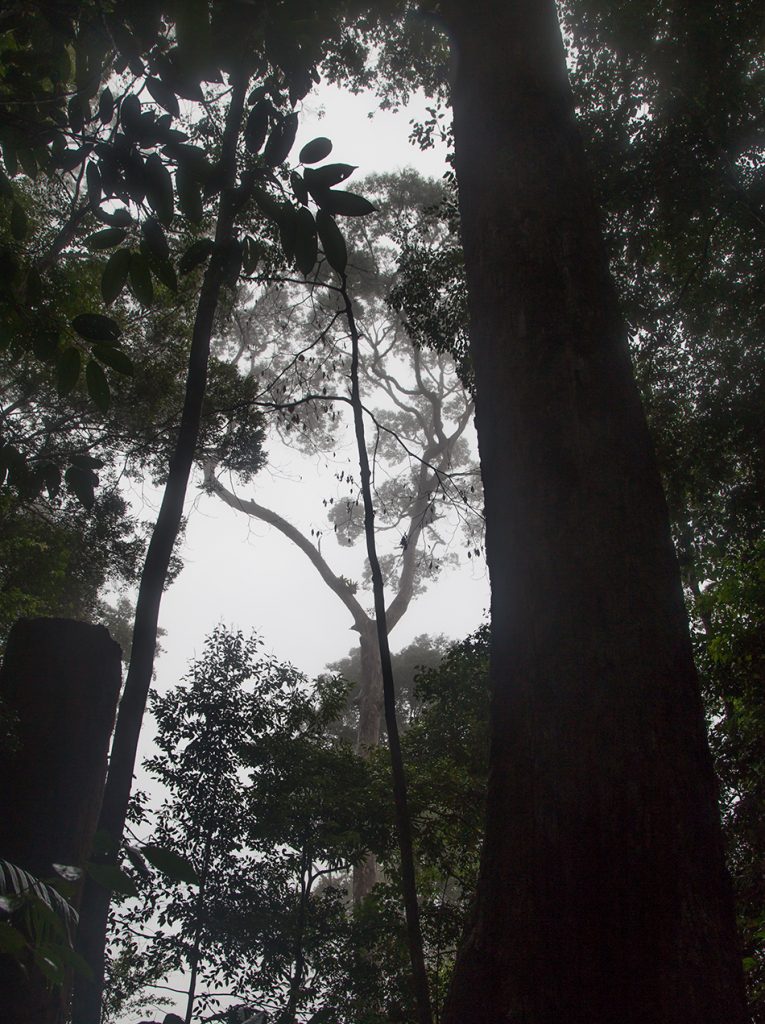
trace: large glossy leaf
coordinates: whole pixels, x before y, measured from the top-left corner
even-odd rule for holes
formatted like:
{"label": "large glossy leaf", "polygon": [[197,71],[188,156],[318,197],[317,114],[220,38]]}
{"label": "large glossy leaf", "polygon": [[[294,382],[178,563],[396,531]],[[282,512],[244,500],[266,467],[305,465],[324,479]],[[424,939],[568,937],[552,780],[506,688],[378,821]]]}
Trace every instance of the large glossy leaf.
{"label": "large glossy leaf", "polygon": [[330,191],[317,201],[323,210],[330,214],[348,216],[364,216],[373,212],[377,209],[369,200],[357,194],[341,191]]}
{"label": "large glossy leaf", "polygon": [[121,330],[116,321],[109,317],[99,314],[78,314],[71,322],[73,328],[80,336],[89,341],[114,342],[121,335]]}
{"label": "large glossy leaf", "polygon": [[141,847],[141,852],[147,861],[158,870],[175,881],[198,885],[199,878],[192,864],[185,858],[171,850],[164,847],[152,844]]}
{"label": "large glossy leaf", "polygon": [[86,238],[86,245],[93,250],[103,250],[113,248],[119,245],[125,240],[127,232],[124,228],[115,227],[111,227],[93,233]]}
{"label": "large glossy leaf", "polygon": [[129,272],[131,288],[135,296],[142,305],[147,307],[152,304],[154,296],[153,286],[149,264],[147,257],[143,253],[131,251]]}
{"label": "large glossy leaf", "polygon": [[186,218],[193,223],[198,223],[202,220],[204,213],[203,199],[199,182],[194,176],[189,173],[185,166],[179,166],[176,173],[176,184],[179,207]]}
{"label": "large glossy leaf", "polygon": [[244,134],[245,143],[248,150],[253,153],[258,153],[264,144],[267,132],[269,112],[273,109],[269,101],[262,99],[250,111],[245,125]]}
{"label": "large glossy leaf", "polygon": [[333,269],[342,275],[345,271],[347,264],[347,247],[341,231],[331,215],[320,209],[317,214],[316,220],[320,241],[326,257]]}
{"label": "large glossy leaf", "polygon": [[118,250],[111,255],[104,269],[101,279],[101,290],[104,301],[107,305],[111,304],[119,295],[126,284],[130,267],[130,249],[124,248]]}
{"label": "large glossy leaf", "polygon": [[86,867],[87,874],[98,884],[111,891],[128,896],[138,896],[138,891],[133,880],[115,865],[88,863]]}
{"label": "large glossy leaf", "polygon": [[158,220],[154,218],[147,218],[141,225],[142,238],[149,253],[162,259],[168,258],[170,251],[169,245],[163,229]]}
{"label": "large glossy leaf", "polygon": [[320,168],[305,168],[304,177],[307,188],[313,196],[315,190],[320,191],[328,189],[345,180],[357,169],[355,165],[340,163],[326,165]]}
{"label": "large glossy leaf", "polygon": [[182,256],[179,262],[179,269],[182,274],[188,273],[192,270],[206,261],[214,249],[214,243],[211,239],[206,238],[198,240],[191,245]]}
{"label": "large glossy leaf", "polygon": [[172,220],[173,214],[173,187],[171,175],[163,163],[161,158],[157,153],[153,153],[147,158],[145,166],[145,184],[147,200],[154,211],[158,219],[163,225],[168,226]]}
{"label": "large glossy leaf", "polygon": [[132,362],[126,354],[120,349],[110,346],[94,345],[92,349],[93,357],[105,365],[126,376],[134,376],[134,367]]}
{"label": "large glossy leaf", "polygon": [[296,225],[295,242],[295,259],[299,270],[307,276],[316,264],[318,245],[315,222],[312,214],[307,208],[301,207],[297,212],[295,220]]}
{"label": "large glossy leaf", "polygon": [[316,163],[326,158],[332,150],[333,146],[332,142],[326,137],[317,137],[302,147],[299,154],[299,161],[304,164],[311,164]]}
{"label": "large glossy leaf", "polygon": [[154,100],[172,115],[176,117],[180,116],[180,110],[178,100],[175,94],[161,79],[153,77],[147,77],[146,82],[147,89]]}
{"label": "large glossy leaf", "polygon": [[86,181],[88,198],[91,205],[94,209],[98,207],[100,203],[102,189],[100,172],[96,163],[90,160],[86,167]]}
{"label": "large glossy leaf", "polygon": [[283,162],[287,157],[294,143],[298,125],[298,114],[292,113],[285,117],[283,121],[273,128],[266,144],[263,154],[264,161],[271,166],[275,166]]}
{"label": "large glossy leaf", "polygon": [[64,396],[70,392],[76,384],[80,374],[82,360],[79,350],[73,347],[69,347],[62,352],[57,361],[57,388],[59,395]]}
{"label": "large glossy leaf", "polygon": [[103,124],[109,124],[113,118],[114,112],[114,100],[110,89],[107,86],[102,92],[99,99],[99,103],[98,107],[99,117]]}

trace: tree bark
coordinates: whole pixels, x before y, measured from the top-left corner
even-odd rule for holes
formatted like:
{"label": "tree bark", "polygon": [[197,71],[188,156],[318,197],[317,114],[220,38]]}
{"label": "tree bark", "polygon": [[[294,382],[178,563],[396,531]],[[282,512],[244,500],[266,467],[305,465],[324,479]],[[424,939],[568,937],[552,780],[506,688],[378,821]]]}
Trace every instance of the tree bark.
{"label": "tree bark", "polygon": [[557,1024],[587,1020],[588,1024],[744,1024],[746,1014],[730,887],[725,872],[716,793],[679,575],[655,459],[630,365],[625,328],[610,278],[585,158],[576,128],[554,0],[484,0],[471,6],[443,3],[458,62],[453,94],[456,164],[471,316],[471,347],[477,386],[477,426],[485,492],[488,561],[492,584],[492,739],[485,847],[474,913],[456,967],[444,1024]]}
{"label": "tree bark", "polygon": [[[137,601],[130,665],[119,710],[99,828],[113,839],[116,850],[107,860],[115,862],[127,814],[139,737],[152,677],[160,605],[172,551],[180,525],[187,485],[196,449],[207,377],[211,332],[224,275],[226,246],[232,237],[236,207],[231,192],[236,179],[236,152],[247,80],[235,81],[226,117],[221,158],[227,179],[221,196],[215,238],[216,245],[202,283],[192,337],[181,422],[159,513],[148,549]],[[106,937],[110,892],[89,882],[85,888],[77,946],[93,971],[92,979],[80,979],[75,989],[72,1024],[96,1024],[100,1021]]]}
{"label": "tree bark", "polygon": [[371,471],[366,445],[362,403],[359,385],[359,339],[352,304],[347,291],[347,281],[343,274],[341,291],[352,345],[351,376],[351,398],[364,510],[364,531],[373,587],[376,627],[383,686],[383,702],[390,755],[396,829],[401,863],[401,886],[404,904],[416,1016],[420,1024],[433,1024],[417,896],[414,859],[406,780],[396,714],[395,691],[386,614],[383,577],[377,553],[374,526],[375,513],[371,485]]}
{"label": "tree bark", "polygon": [[[121,652],[104,627],[63,619],[19,620],[11,630],[0,680],[0,695],[15,719],[16,747],[0,756],[0,856],[41,879],[54,876],[53,863],[82,867],[89,854],[98,819],[106,773],[107,756],[121,682]],[[54,989],[34,966],[23,975],[16,964],[0,957],[0,980],[4,1018],[17,1024],[62,1024],[65,1014],[69,986]],[[78,906],[79,890],[70,902]]]}

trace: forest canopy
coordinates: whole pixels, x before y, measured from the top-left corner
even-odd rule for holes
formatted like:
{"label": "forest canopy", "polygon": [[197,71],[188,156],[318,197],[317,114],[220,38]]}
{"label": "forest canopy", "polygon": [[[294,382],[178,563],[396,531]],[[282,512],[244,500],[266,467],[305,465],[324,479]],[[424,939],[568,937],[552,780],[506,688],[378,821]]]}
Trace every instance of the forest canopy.
{"label": "forest canopy", "polygon": [[[106,623],[123,644],[127,664],[91,857],[54,880],[21,863],[4,873],[0,952],[16,971],[51,1019],[91,1024],[137,1010],[142,993],[182,973],[186,1020],[222,1019],[218,993],[289,1024],[580,1019],[583,998],[591,1022],[765,1020],[763,829],[765,550],[763,543],[763,241],[765,184],[763,14],[757,3],[554,0],[365,4],[352,0],[328,3],[88,2],[9,5],[0,18],[0,643],[9,643],[15,621],[49,615]],[[219,626],[172,694],[151,692],[163,591],[183,584],[183,530],[190,497],[265,525],[291,544],[348,617],[360,646],[313,682],[263,652],[257,637]],[[420,148],[446,143],[449,167],[439,183],[408,172],[376,175],[373,155],[341,152],[323,135],[295,144],[309,104],[327,81],[390,110],[422,90],[427,112],[408,129]],[[426,639],[392,657],[389,634],[451,564],[485,559],[492,582],[490,627],[454,644]],[[259,481],[279,450],[334,467],[313,524],[267,505]],[[156,718],[159,746],[146,765],[165,795],[148,800],[132,786],[145,710]],[[128,483],[159,488],[159,508],[147,525],[130,504]],[[18,754],[16,710],[0,702],[0,745],[9,765]],[[364,547],[360,572],[347,576],[344,548]]]}

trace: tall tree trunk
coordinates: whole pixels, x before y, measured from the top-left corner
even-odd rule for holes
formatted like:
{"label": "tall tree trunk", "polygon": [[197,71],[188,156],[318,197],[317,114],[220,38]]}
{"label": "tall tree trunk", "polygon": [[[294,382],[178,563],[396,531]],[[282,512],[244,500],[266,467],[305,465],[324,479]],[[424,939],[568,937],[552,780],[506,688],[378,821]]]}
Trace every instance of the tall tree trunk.
{"label": "tall tree trunk", "polygon": [[352,407],[364,511],[364,530],[373,588],[375,616],[383,686],[383,702],[391,765],[394,812],[401,865],[401,881],[412,975],[411,979],[417,1020],[422,1024],[433,1024],[417,896],[411,822],[408,808],[407,785],[396,715],[395,691],[386,614],[383,576],[377,553],[374,525],[375,513],[372,492],[370,464],[366,444],[362,402],[359,383],[359,337],[352,304],[347,291],[347,279],[343,273],[341,293],[352,345],[352,354],[350,370]]}
{"label": "tall tree trunk", "polygon": [[[162,502],[147,553],[137,601],[130,665],[119,710],[99,828],[115,842],[115,849],[109,860],[115,862],[126,818],[141,727],[152,677],[160,604],[172,551],[181,521],[186,490],[196,448],[206,384],[211,334],[225,270],[226,249],[232,237],[236,207],[231,193],[236,173],[236,153],[247,81],[241,79],[234,84],[226,117],[221,158],[226,173],[225,187],[221,195],[215,239],[216,246],[203,280],[192,336],[185,395],[178,438],[171,460]],[[91,979],[78,978],[73,1005],[73,1024],[96,1024],[100,1021],[106,935],[110,892],[90,881],[85,886],[77,947],[92,969]]]}
{"label": "tall tree trunk", "polygon": [[714,780],[681,588],[659,476],[631,369],[625,331],[611,280],[566,76],[564,54],[553,0],[486,0],[470,5],[443,2],[458,62],[453,94],[456,165],[470,304],[472,353],[477,385],[477,425],[485,491],[488,560],[492,583],[492,740],[485,848],[474,915],[458,960],[444,1022],[458,1024],[574,1024],[744,1024],[746,1015],[730,888],[726,877]]}
{"label": "tall tree trunk", "polygon": [[[0,755],[0,856],[40,878],[54,876],[53,863],[81,866],[88,857],[98,819],[106,773],[107,756],[121,682],[120,648],[104,627],[63,619],[20,620],[11,629],[0,679],[0,695],[14,720],[17,744]],[[63,1024],[70,992],[69,984],[54,987],[34,965],[23,972],[13,960],[0,956],[0,984],[4,1019],[19,1024]],[[77,907],[81,891],[70,900]]]}
{"label": "tall tree trunk", "polygon": [[[356,750],[362,757],[366,757],[379,745],[383,711],[383,689],[382,670],[376,624],[373,619],[369,619],[359,630],[360,638],[360,663],[361,667],[359,705],[359,719]],[[362,861],[354,866],[352,874],[352,893],[354,905],[358,905],[371,891],[378,880],[377,859],[370,851]]]}

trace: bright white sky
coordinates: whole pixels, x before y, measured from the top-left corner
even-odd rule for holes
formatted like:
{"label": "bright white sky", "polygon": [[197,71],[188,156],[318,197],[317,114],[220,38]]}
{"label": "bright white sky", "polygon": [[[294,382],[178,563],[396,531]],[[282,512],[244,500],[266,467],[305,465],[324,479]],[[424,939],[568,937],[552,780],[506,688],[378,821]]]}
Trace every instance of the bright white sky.
{"label": "bright white sky", "polygon": [[[158,688],[172,687],[186,671],[189,660],[200,653],[204,639],[219,622],[248,631],[255,628],[278,657],[290,661],[311,676],[321,671],[327,663],[344,656],[355,641],[347,611],[326,587],[303,555],[275,530],[225,506],[217,497],[201,494],[197,483],[190,488],[187,504],[188,524],[182,555],[185,568],[163,599],[160,622],[167,635],[161,640],[164,651],[157,665]],[[445,169],[443,149],[422,152],[408,142],[409,120],[424,110],[425,101],[421,98],[397,114],[382,111],[368,117],[375,104],[373,95],[352,96],[333,86],[320,87],[317,98],[308,96],[293,156],[306,141],[323,134],[335,143],[331,159],[360,165],[355,177],[412,166],[424,174],[439,177]],[[489,603],[485,563],[477,561],[444,575],[411,606],[391,637],[393,650],[403,647],[416,635],[428,631],[460,639],[479,624]],[[286,451],[240,491],[306,525],[325,524],[321,500],[327,488],[321,486],[316,462]],[[326,534],[323,552],[333,566],[349,575],[347,556]],[[135,493],[138,501],[150,500],[150,495]],[[350,447],[347,454],[356,462]]]}
{"label": "bright white sky", "polygon": [[[322,582],[304,555],[275,530],[225,506],[217,497],[201,493],[197,480],[190,488],[187,503],[188,526],[181,554],[185,568],[163,599],[160,619],[163,653],[156,666],[158,691],[174,687],[187,670],[189,661],[201,653],[205,636],[220,622],[247,632],[255,628],[278,658],[289,661],[311,677],[323,670],[327,663],[345,656],[356,640],[347,611]],[[359,165],[356,177],[412,166],[425,175],[440,177],[445,168],[443,149],[423,153],[408,143],[409,119],[424,113],[425,102],[421,97],[400,113],[382,112],[367,116],[375,106],[374,96],[351,96],[334,87],[321,87],[316,98],[308,96],[293,156],[310,139],[323,134],[335,143],[331,160]],[[444,574],[414,602],[390,638],[394,652],[422,633],[443,634],[458,640],[480,625],[490,604],[485,563],[477,559]],[[272,507],[302,527],[326,525],[321,499],[327,492],[327,475],[322,485],[320,463],[284,449],[241,493]],[[339,548],[330,529],[326,534],[322,552],[336,571],[358,579],[363,552],[361,542],[350,551]],[[134,486],[133,500],[143,516],[152,519],[160,495]],[[147,717],[141,744],[141,759],[151,751],[153,724]],[[155,788],[140,769],[137,784],[150,790]],[[169,983],[182,989],[186,979],[174,974]],[[183,1013],[185,1000],[164,992],[176,1000],[175,1009]],[[355,451],[349,444],[347,452],[357,476]],[[462,554],[463,543],[458,535],[454,548]],[[160,1021],[165,1010],[156,1010]]]}

